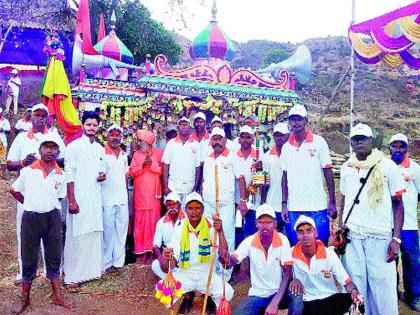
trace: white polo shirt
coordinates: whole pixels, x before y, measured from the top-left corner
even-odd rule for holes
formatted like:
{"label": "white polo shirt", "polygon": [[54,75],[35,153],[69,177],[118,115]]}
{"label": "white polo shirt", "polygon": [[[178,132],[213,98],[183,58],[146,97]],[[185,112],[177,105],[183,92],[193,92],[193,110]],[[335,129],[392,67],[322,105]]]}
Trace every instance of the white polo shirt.
{"label": "white polo shirt", "polygon": [[276,212],[281,212],[282,206],[282,189],[281,185],[283,173],[282,165],[279,153],[278,153],[275,144],[271,149],[264,154],[262,159],[263,163],[263,169],[269,174],[270,180],[270,185],[267,196],[266,203],[270,205]]}
{"label": "white polo shirt", "polygon": [[[12,143],[7,156],[7,160],[14,162],[19,161],[25,159],[27,155],[33,153],[39,157],[39,153],[40,141],[42,137],[42,133],[34,133],[34,129],[32,128],[26,132],[22,132],[18,134]],[[65,154],[65,146],[60,136],[56,134],[57,139],[60,143],[59,146],[60,152],[58,158],[64,158]]]}
{"label": "white polo shirt", "polygon": [[304,141],[299,147],[293,134],[290,137],[288,142],[283,146],[281,160],[283,169],[287,172],[288,192],[288,205],[289,211],[317,211],[326,209],[327,205],[327,197],[324,185],[324,179],[323,168],[332,168],[332,163],[327,142],[320,136],[315,134],[308,130]]}
{"label": "white polo shirt", "polygon": [[294,278],[298,279],[302,284],[305,290],[303,297],[303,301],[311,301],[326,298],[338,292],[334,279],[334,275],[336,278],[338,283],[343,286],[351,282],[351,280],[338,257],[332,249],[325,247],[321,241],[317,240],[317,247],[316,254],[308,261],[302,252],[302,246],[301,241],[292,248],[292,254],[294,265]]}
{"label": "white polo shirt", "polygon": [[15,126],[15,129],[24,130],[22,131],[27,131],[32,128],[32,123],[29,119],[29,121],[27,121],[22,118],[20,119],[19,119]]}
{"label": "white polo shirt", "polygon": [[[190,245],[190,258],[189,260],[190,266],[187,272],[192,272],[200,274],[202,276],[201,280],[206,281],[210,267],[210,263],[202,263],[198,262],[199,245],[198,241],[199,239],[199,235],[191,232],[189,233]],[[181,241],[182,229],[183,223],[175,228],[172,239],[170,243],[169,247],[173,248],[174,258],[180,263],[180,253]],[[214,230],[212,223],[209,219],[205,218],[210,230],[209,232],[211,240],[213,240]],[[180,270],[184,270],[181,267]]]}
{"label": "white polo shirt", "polygon": [[185,216],[184,212],[181,209],[179,212],[178,218],[174,224],[167,214],[163,217],[159,219],[157,223],[153,241],[153,246],[161,247],[162,246],[169,246],[176,230],[181,225],[184,220]]}
{"label": "white polo shirt", "polygon": [[[393,223],[392,196],[400,195],[405,192],[405,185],[397,166],[394,162],[387,158],[383,157],[379,163],[381,169],[384,176],[384,195],[377,209],[373,209],[369,208],[367,189],[366,185],[359,197],[360,203],[355,205],[347,223],[354,237],[358,234],[366,236],[375,236],[381,238],[388,238],[392,236]],[[340,183],[340,191],[345,197],[345,208],[343,214],[343,218],[345,218],[361,185],[360,179],[366,177],[369,169],[360,169],[350,166],[348,161],[341,166]]]}
{"label": "white polo shirt", "polygon": [[3,131],[10,131],[11,129],[10,124],[7,118],[1,117],[0,120],[0,129],[4,130],[0,132],[0,140],[3,144],[3,146],[7,148],[7,146],[8,146],[6,133]]}
{"label": "white polo shirt", "polygon": [[22,169],[18,178],[12,185],[10,188],[11,191],[20,192],[24,197],[23,207],[25,211],[44,213],[57,209],[61,210],[60,198],[65,198],[67,189],[64,173],[56,163],[55,168],[48,174],[42,167],[39,160],[29,166]]}
{"label": "white polo shirt", "polygon": [[172,191],[184,194],[190,193],[193,189],[195,182],[196,168],[200,166],[201,161],[200,152],[200,144],[191,137],[183,144],[179,135],[175,138],[170,140],[167,144],[162,157],[162,162],[169,165],[169,169],[168,188]]}
{"label": "white polo shirt", "polygon": [[198,144],[199,154],[200,163],[202,162],[207,155],[208,150],[209,146],[212,152],[212,150],[210,142],[210,135],[208,131],[205,131],[205,133],[203,137],[200,142],[197,136],[196,132],[192,133],[190,136],[189,140],[197,143]]}
{"label": "white polo shirt", "polygon": [[[257,156],[256,150],[251,148],[251,152],[249,156],[246,158],[245,157],[240,149],[233,155],[234,161],[234,165],[236,165],[241,174],[244,176],[246,187],[251,183],[253,171],[252,173],[252,167],[255,162],[255,160]],[[240,196],[238,180],[236,180],[235,183],[235,200],[238,204],[240,200]]]}
{"label": "white polo shirt", "polygon": [[293,261],[291,255],[291,250],[289,240],[282,234],[274,231],[272,243],[267,252],[265,250],[260,240],[260,236],[259,232],[246,238],[242,242],[232,255],[240,262],[248,256],[250,261],[250,267],[251,287],[248,294],[249,296],[268,297],[276,293],[282,280],[282,270],[281,266],[293,265]]}
{"label": "white polo shirt", "polygon": [[[202,148],[200,153],[205,154],[201,156],[201,161],[202,163],[204,159],[213,152],[213,148],[212,148],[210,139],[207,141],[202,141],[201,144]],[[226,148],[228,148],[230,152],[234,152],[234,153],[238,151],[236,147],[236,150],[235,150],[233,145],[233,141],[229,139],[226,139]]]}
{"label": "white polo shirt", "polygon": [[101,187],[102,191],[102,200],[103,206],[110,206],[128,204],[128,196],[126,182],[126,177],[128,173],[128,161],[127,156],[125,152],[121,150],[120,151],[118,156],[116,156],[112,149],[107,145],[105,145],[105,155],[104,159],[105,165],[106,180],[103,182]]}
{"label": "white polo shirt", "polygon": [[420,166],[414,161],[410,158],[406,157],[404,161],[398,166],[399,172],[403,179],[406,187],[406,193],[402,195],[404,207],[404,219],[403,230],[418,230],[417,210],[418,202],[418,195],[420,192]]}
{"label": "white polo shirt", "polygon": [[222,154],[215,158],[214,152],[205,158],[203,169],[203,199],[211,204],[215,204],[215,165],[218,165],[219,188],[219,200],[221,204],[230,204],[234,202],[235,198],[235,180],[244,175],[243,174],[235,161],[234,154],[229,151],[226,147]]}

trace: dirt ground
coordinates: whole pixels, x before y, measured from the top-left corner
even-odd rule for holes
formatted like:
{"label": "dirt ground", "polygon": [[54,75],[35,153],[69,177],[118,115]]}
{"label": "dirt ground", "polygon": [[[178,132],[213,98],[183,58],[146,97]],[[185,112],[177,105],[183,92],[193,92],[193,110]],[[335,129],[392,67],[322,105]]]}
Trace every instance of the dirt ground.
{"label": "dirt ground", "polygon": [[[146,265],[132,264],[125,267],[120,274],[104,275],[100,280],[92,281],[82,287],[82,293],[71,294],[64,290],[65,297],[73,304],[72,310],[66,310],[50,303],[50,289],[48,281],[39,276],[34,282],[31,297],[31,305],[25,314],[116,314],[120,313],[129,314],[160,314],[169,313],[154,297],[154,287],[158,279],[152,272],[150,266]],[[13,285],[18,268],[16,256],[16,233],[15,220],[16,206],[7,189],[14,178],[0,179],[0,310],[0,314],[8,314],[11,306],[17,299],[21,289]],[[236,305],[240,299],[246,296],[249,285],[248,280],[235,285],[235,298],[230,302],[232,306]],[[202,296],[195,298],[194,314],[201,314]],[[416,314],[408,310],[408,308],[401,304],[401,315]],[[278,314],[287,314],[285,311]]]}

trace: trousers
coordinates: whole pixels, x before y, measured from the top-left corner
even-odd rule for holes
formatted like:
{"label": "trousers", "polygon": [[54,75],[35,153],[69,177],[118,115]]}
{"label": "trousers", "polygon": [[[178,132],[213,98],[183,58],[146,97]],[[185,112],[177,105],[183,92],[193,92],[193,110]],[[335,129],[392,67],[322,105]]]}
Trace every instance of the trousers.
{"label": "trousers", "polygon": [[21,237],[22,273],[22,278],[24,282],[31,282],[36,276],[41,239],[43,241],[45,250],[45,258],[47,274],[46,275],[48,279],[54,279],[59,277],[60,273],[62,238],[62,233],[61,214],[60,210],[55,209],[46,213],[40,213],[28,211],[24,211],[22,216]]}

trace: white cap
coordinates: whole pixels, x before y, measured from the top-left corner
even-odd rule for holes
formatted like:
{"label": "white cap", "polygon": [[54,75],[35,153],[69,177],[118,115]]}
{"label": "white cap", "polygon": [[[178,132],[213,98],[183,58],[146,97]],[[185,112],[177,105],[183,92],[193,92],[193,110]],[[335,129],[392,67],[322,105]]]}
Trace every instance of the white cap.
{"label": "white cap", "polygon": [[11,72],[11,74],[18,74],[18,70],[14,68]]}
{"label": "white cap", "polygon": [[226,136],[224,130],[218,127],[217,127],[213,128],[213,129],[211,133],[211,137],[218,135],[223,137],[224,139]]}
{"label": "white cap", "polygon": [[247,133],[251,135],[254,135],[254,131],[253,130],[250,126],[246,125],[242,126],[239,130],[239,134],[243,133]]}
{"label": "white cap", "polygon": [[350,138],[354,137],[355,136],[360,136],[373,137],[373,133],[371,128],[367,125],[362,123],[359,123],[352,128],[351,127],[350,134]]}
{"label": "white cap", "polygon": [[268,204],[261,204],[256,210],[256,219],[264,215],[268,215],[275,219],[276,219],[276,217],[274,209]]}
{"label": "white cap", "polygon": [[304,215],[300,215],[296,222],[295,221],[294,228],[295,232],[299,226],[303,224],[309,224],[315,228],[316,230],[316,225],[313,219],[310,217]]}
{"label": "white cap", "polygon": [[392,136],[390,141],[389,144],[394,143],[392,142],[399,141],[404,142],[408,145],[409,144],[408,139],[404,134],[400,133],[396,134]]}
{"label": "white cap", "polygon": [[178,123],[182,122],[180,121],[185,121],[189,123],[190,124],[191,123],[189,119],[187,117],[183,116],[182,118],[178,120]]}
{"label": "white cap", "polygon": [[60,140],[58,134],[57,134],[54,132],[49,132],[43,135],[42,136],[39,143],[40,143],[40,147],[43,143],[48,142],[52,142],[56,144],[58,146],[60,146],[61,141]]}
{"label": "white cap", "polygon": [[303,117],[307,117],[307,111],[305,107],[302,105],[298,104],[294,106],[293,106],[289,111],[288,117],[295,115]]}
{"label": "white cap", "polygon": [[204,113],[202,112],[198,112],[194,115],[193,120],[194,121],[198,118],[200,118],[204,120],[205,121],[206,121],[206,117]]}
{"label": "white cap", "polygon": [[223,124],[223,122],[220,117],[216,116],[215,115],[211,121],[211,124],[209,125],[211,125],[216,122],[219,122]]}
{"label": "white cap", "polygon": [[177,127],[175,125],[171,124],[167,126],[165,133],[167,133],[173,131],[177,131]]}
{"label": "white cap", "polygon": [[123,129],[119,126],[116,124],[114,124],[110,126],[107,130],[108,133],[113,130],[118,130],[122,133],[123,133]]}
{"label": "white cap", "polygon": [[37,110],[42,110],[46,112],[47,114],[49,113],[48,109],[44,104],[40,103],[41,104],[38,104],[32,107],[32,113],[36,111]]}
{"label": "white cap", "polygon": [[203,204],[203,200],[201,196],[201,195],[196,192],[193,192],[188,195],[187,194],[186,201],[186,206],[189,202],[193,201],[197,201],[201,203],[202,204]]}
{"label": "white cap", "polygon": [[287,134],[291,133],[289,131],[288,124],[286,123],[279,123],[275,125],[273,132],[274,133],[278,132],[282,134]]}
{"label": "white cap", "polygon": [[178,193],[174,192],[170,192],[165,198],[165,202],[170,201],[168,200],[173,201],[180,203],[181,201]]}
{"label": "white cap", "polygon": [[31,111],[32,113],[32,107],[27,107],[25,110],[25,112]]}

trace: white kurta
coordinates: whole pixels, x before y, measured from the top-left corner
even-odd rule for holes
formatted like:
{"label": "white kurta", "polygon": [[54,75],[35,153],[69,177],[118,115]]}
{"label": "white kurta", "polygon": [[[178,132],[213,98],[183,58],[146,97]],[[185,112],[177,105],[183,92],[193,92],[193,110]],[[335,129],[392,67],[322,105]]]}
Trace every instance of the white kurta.
{"label": "white kurta", "polygon": [[91,143],[88,137],[84,136],[72,142],[67,146],[65,166],[66,174],[68,183],[74,182],[74,188],[75,198],[79,206],[79,213],[74,215],[69,213],[67,215],[67,229],[64,256],[64,263],[65,283],[78,283],[90,280],[101,276],[102,264],[102,233],[103,229],[101,183],[97,182],[97,178],[100,172],[105,172],[105,155],[104,148],[96,142]]}
{"label": "white kurta", "polygon": [[0,129],[3,131],[0,131],[0,140],[5,148],[7,148],[8,144],[7,141],[7,137],[5,131],[9,131],[11,130],[9,121],[6,118],[2,117],[0,119]]}

